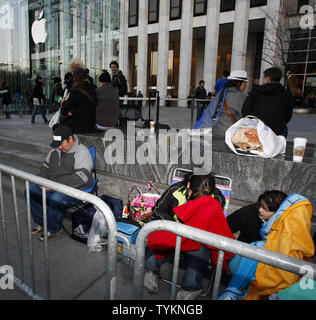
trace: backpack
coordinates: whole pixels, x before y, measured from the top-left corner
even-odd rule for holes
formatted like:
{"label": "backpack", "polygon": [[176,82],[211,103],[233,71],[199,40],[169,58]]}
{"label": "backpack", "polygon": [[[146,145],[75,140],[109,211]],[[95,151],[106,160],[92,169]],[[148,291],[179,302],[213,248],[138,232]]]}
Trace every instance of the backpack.
{"label": "backpack", "polygon": [[221,90],[209,104],[207,108],[205,110],[202,116],[193,128],[193,129],[197,129],[209,127],[213,127],[215,126],[220,115],[224,107],[226,95],[228,90],[229,89],[225,88]]}

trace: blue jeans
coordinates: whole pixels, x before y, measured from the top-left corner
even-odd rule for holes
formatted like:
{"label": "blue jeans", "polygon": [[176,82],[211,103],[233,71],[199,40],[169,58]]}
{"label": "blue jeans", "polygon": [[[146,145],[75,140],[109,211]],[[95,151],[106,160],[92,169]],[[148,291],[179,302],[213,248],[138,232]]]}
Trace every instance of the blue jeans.
{"label": "blue jeans", "polygon": [[[184,262],[186,266],[186,269],[183,277],[182,286],[181,284],[182,289],[190,291],[202,289],[202,279],[204,270],[207,268],[210,256],[210,249],[206,248],[205,246],[201,245],[199,250],[194,251],[182,252],[184,258]],[[145,263],[145,269],[149,270],[158,275],[159,275],[161,265],[168,259],[163,259],[157,260],[155,256],[152,251],[148,249],[148,257]]]}
{"label": "blue jeans", "polygon": [[45,114],[45,107],[43,106],[35,105],[34,103],[34,109],[33,109],[31,122],[34,123],[35,121],[35,117],[38,109],[39,109],[43,119],[46,124],[48,121]]}
{"label": "blue jeans", "polygon": [[[73,198],[67,195],[57,192],[46,192],[47,208],[47,228],[48,232],[55,233],[62,229],[62,222],[65,215],[67,206],[73,199]],[[42,189],[38,185],[32,184],[30,186],[30,201],[31,213],[35,222],[39,225],[43,227],[43,219],[42,196]]]}
{"label": "blue jeans", "polygon": [[205,105],[202,103],[198,103],[197,106],[197,121],[200,119],[203,114],[205,109]]}

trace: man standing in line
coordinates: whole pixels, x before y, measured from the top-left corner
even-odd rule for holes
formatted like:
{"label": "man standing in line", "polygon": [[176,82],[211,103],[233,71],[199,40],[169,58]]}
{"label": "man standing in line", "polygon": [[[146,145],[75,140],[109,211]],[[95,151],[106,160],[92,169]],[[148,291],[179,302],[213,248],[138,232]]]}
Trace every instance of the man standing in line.
{"label": "man standing in line", "polygon": [[126,79],[121,70],[119,70],[119,66],[118,62],[114,61],[113,60],[110,64],[110,68],[112,72],[112,85],[117,88],[118,88],[119,94],[120,97],[124,97],[127,93],[127,83]]}
{"label": "man standing in line", "polygon": [[204,101],[198,101],[201,100],[206,100],[207,93],[204,87],[205,86],[205,82],[206,81],[202,80],[199,82],[199,86],[195,91],[194,97],[197,102],[197,121],[199,120],[203,113],[206,105],[206,102]]}
{"label": "man standing in line", "polygon": [[254,87],[252,91],[246,99],[242,108],[242,116],[253,115],[262,121],[275,132],[276,135],[283,135],[286,139],[288,132],[287,125],[292,117],[294,105],[294,96],[280,84],[282,74],[281,70],[275,67],[264,70],[264,85]]}

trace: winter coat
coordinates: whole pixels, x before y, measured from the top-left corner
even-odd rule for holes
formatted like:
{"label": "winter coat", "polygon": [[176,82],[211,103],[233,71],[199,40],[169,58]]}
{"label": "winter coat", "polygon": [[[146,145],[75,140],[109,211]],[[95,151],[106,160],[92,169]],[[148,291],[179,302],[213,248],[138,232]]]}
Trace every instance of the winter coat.
{"label": "winter coat", "polygon": [[105,83],[103,87],[96,89],[97,100],[96,117],[96,123],[101,126],[106,127],[116,127],[119,119],[119,109],[120,105],[119,96],[116,88],[115,88],[109,83]]}
{"label": "winter coat", "polygon": [[[60,123],[68,126],[72,129],[74,133],[79,133],[92,132],[95,130],[96,120],[96,94],[94,89],[90,86],[86,86],[82,89],[72,89],[68,97],[63,103],[61,109],[61,118]],[[71,112],[72,114],[70,117],[67,112]]]}
{"label": "winter coat", "polygon": [[44,162],[44,163],[40,170],[40,176],[47,179],[76,188],[82,189],[83,190],[88,188],[92,185],[93,179],[92,171],[93,163],[92,158],[88,149],[84,145],[79,143],[79,138],[76,136],[74,136],[75,140],[75,144],[71,150],[66,153],[62,154],[59,149],[54,149],[50,151]]}
{"label": "winter coat", "polygon": [[[301,196],[294,194],[288,197],[282,204],[276,215],[281,215],[278,219],[272,221],[273,216],[268,222],[273,224],[266,238],[265,249],[303,260],[311,261],[315,251],[313,240],[310,233],[311,227],[312,208],[311,204],[308,200]],[[257,300],[266,298],[272,294],[289,287],[300,280],[300,276],[259,262],[256,271],[255,280],[251,282],[248,296],[244,299],[249,300]]]}
{"label": "winter coat", "polygon": [[260,234],[260,230],[264,221],[259,217],[259,212],[258,208],[254,205],[250,205],[241,208],[237,210],[231,214],[227,216],[227,221],[232,233],[240,232],[238,240],[243,242],[250,243],[262,240],[262,238]]}
{"label": "winter coat", "polygon": [[2,103],[5,105],[10,105],[12,101],[11,93],[10,90],[4,88],[4,90],[8,90],[8,92],[4,93],[3,92],[2,99]]}
{"label": "winter coat", "polygon": [[[178,221],[177,216],[175,215],[173,210],[174,208],[184,204],[187,202],[187,189],[183,182],[178,182],[167,189],[157,201],[153,209],[153,215],[149,220],[161,220]],[[216,188],[214,192],[214,197],[221,205],[223,209],[225,206],[225,199],[220,190]]]}
{"label": "winter coat", "polygon": [[[205,100],[207,95],[207,93],[205,89],[199,86],[195,91],[194,98],[197,99]],[[204,101],[203,103],[205,103]]]}
{"label": "winter coat", "polygon": [[254,115],[262,121],[275,132],[276,135],[282,135],[287,136],[287,123],[291,120],[295,101],[291,93],[287,90],[279,83],[270,82],[264,85],[258,86],[255,87],[247,98],[242,108],[242,113],[243,117],[250,115]]}
{"label": "winter coat", "polygon": [[45,96],[44,98],[43,87],[43,83],[37,81],[35,85],[34,89],[29,99],[32,103],[32,104],[34,103],[33,99],[35,98],[39,100],[40,105],[42,105],[44,101]]}
{"label": "winter coat", "polygon": [[[241,114],[242,107],[246,98],[245,94],[237,88],[233,87],[229,87],[225,99],[229,109],[230,113],[235,117],[236,121],[240,120],[242,117],[242,112]],[[222,111],[219,116],[216,124],[213,128],[212,132],[213,136],[220,137],[225,137],[225,133],[228,128],[234,124],[233,120],[230,117],[226,112],[224,107]]]}
{"label": "winter coat", "polygon": [[118,88],[120,97],[124,97],[127,93],[127,81],[121,70],[118,70],[112,77],[112,85],[117,88]]}
{"label": "winter coat", "polygon": [[[194,200],[192,200],[178,207],[174,208],[174,212],[183,224],[189,226],[217,234],[234,240],[234,237],[230,230],[222,209],[220,203],[210,196],[204,196]],[[153,252],[158,260],[162,259],[174,253],[176,242],[176,235],[167,231],[157,231],[149,234],[147,245]],[[181,245],[181,251],[184,252],[199,250],[201,244],[193,240],[185,238],[182,238]],[[207,247],[211,249],[211,259],[214,266],[217,262],[218,254],[218,249],[205,245]],[[225,253],[224,269],[227,269],[227,260],[231,258],[234,255],[230,253]]]}

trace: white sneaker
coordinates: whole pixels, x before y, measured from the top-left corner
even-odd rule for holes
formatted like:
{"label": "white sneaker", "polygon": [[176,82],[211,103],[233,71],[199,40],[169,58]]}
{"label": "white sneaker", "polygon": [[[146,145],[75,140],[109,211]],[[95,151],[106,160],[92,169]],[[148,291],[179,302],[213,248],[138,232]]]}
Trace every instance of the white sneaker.
{"label": "white sneaker", "polygon": [[176,300],[195,300],[195,299],[201,292],[201,290],[188,291],[186,290],[180,289],[182,290],[178,291],[176,298]]}
{"label": "white sneaker", "polygon": [[159,288],[158,287],[158,276],[154,273],[151,271],[146,271],[144,279],[144,287],[147,288],[148,292],[149,293],[153,294],[157,293]]}

